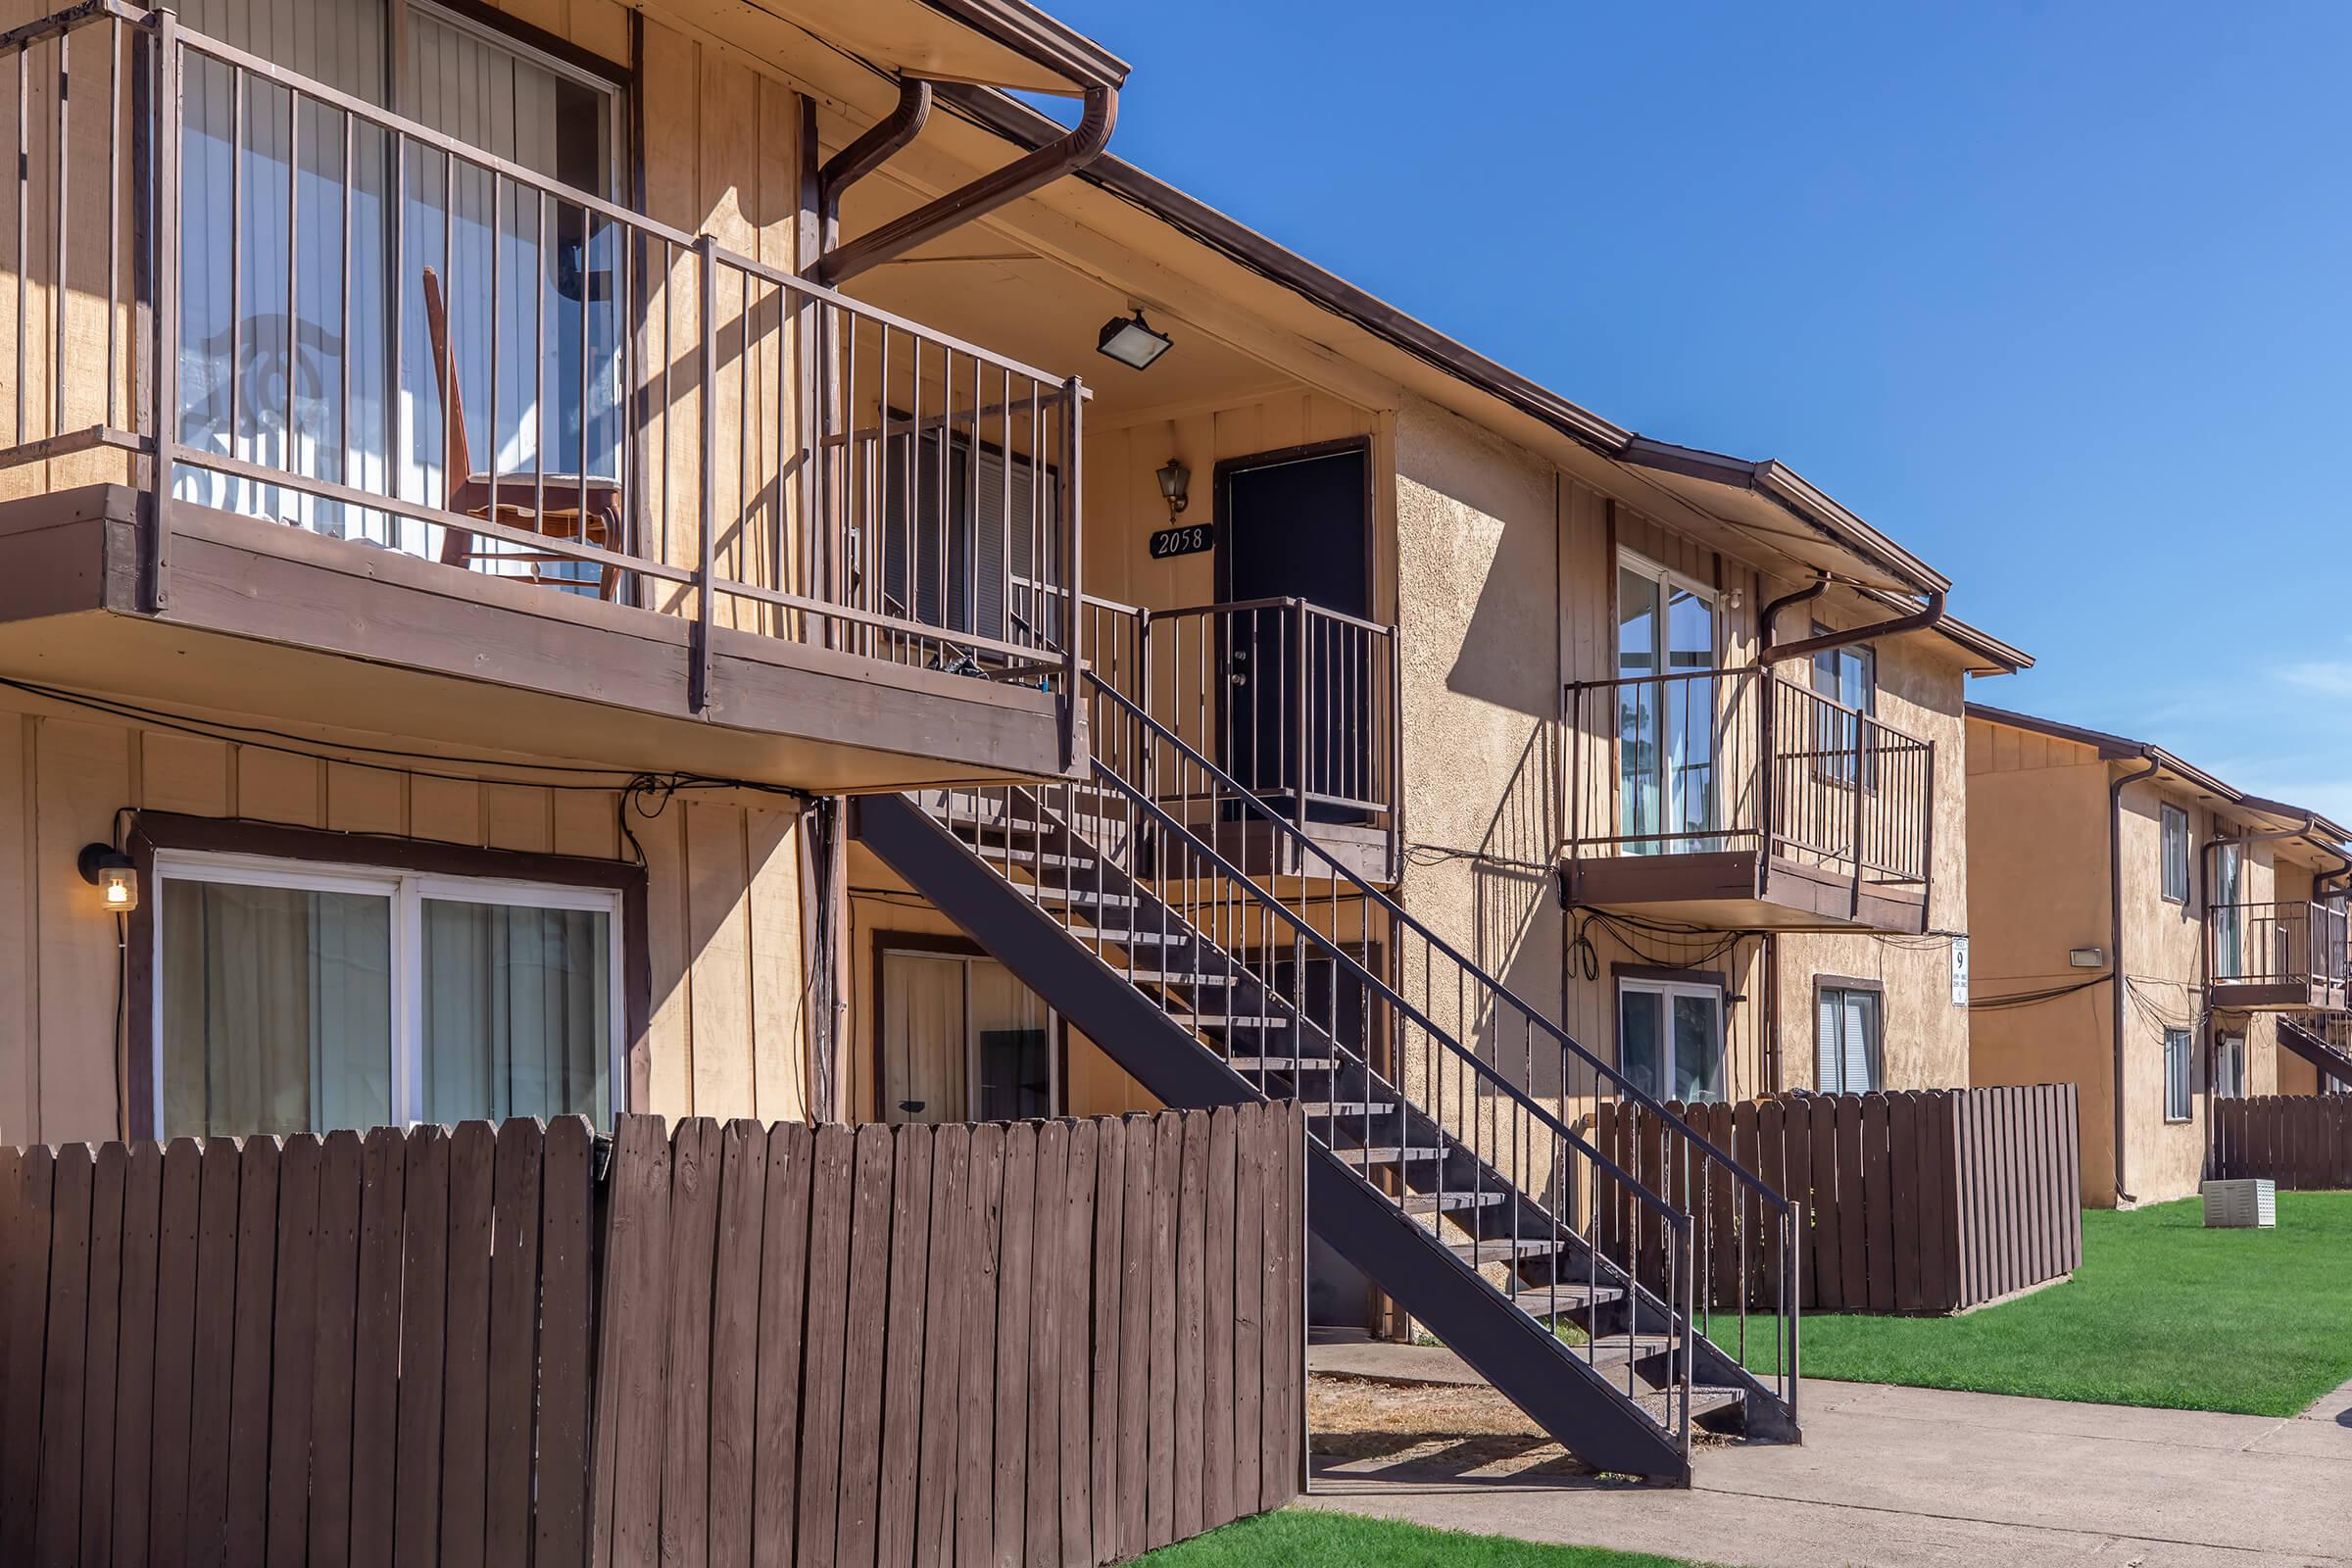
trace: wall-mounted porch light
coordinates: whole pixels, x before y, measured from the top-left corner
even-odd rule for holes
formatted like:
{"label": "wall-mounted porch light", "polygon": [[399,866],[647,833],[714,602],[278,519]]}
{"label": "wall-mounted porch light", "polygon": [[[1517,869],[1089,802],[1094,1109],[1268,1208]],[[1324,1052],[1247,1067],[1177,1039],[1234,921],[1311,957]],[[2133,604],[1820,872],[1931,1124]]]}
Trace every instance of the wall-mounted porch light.
{"label": "wall-mounted porch light", "polygon": [[108,843],[94,842],[83,847],[77,858],[77,866],[82,879],[99,889],[104,907],[110,912],[126,913],[136,908],[138,902],[138,883],[134,861]]}
{"label": "wall-mounted porch light", "polygon": [[2076,968],[2099,968],[2105,963],[2105,956],[2103,950],[2096,947],[2071,949],[2069,955],[2069,965]]}
{"label": "wall-mounted porch light", "polygon": [[1137,307],[1132,318],[1113,318],[1102,325],[1098,344],[1099,352],[1138,370],[1147,368],[1171,346],[1173,340],[1150,326],[1145,320],[1141,307]]}
{"label": "wall-mounted porch light", "polygon": [[1169,517],[1171,524],[1189,506],[1189,466],[1179,459],[1171,457],[1167,464],[1156,470],[1156,477],[1161,493],[1169,508]]}

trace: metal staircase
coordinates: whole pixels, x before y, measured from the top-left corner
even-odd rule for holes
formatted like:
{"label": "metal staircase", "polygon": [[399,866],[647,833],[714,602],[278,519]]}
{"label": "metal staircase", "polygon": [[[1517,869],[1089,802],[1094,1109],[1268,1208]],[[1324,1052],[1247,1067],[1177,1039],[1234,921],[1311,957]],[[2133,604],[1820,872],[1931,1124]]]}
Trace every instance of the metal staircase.
{"label": "metal staircase", "polygon": [[[1795,1317],[1749,1313],[1797,1297],[1791,1206],[1485,972],[1119,692],[1089,674],[1094,781],[867,798],[857,803],[859,838],[1165,1103],[1188,1106],[1294,1098],[1305,1102],[1319,1157],[1310,1163],[1308,1219],[1314,1231],[1585,1462],[1606,1471],[1688,1485],[1693,1422],[1772,1441],[1796,1440]],[[1601,1103],[1639,1121],[1637,1172],[1621,1168],[1582,1135],[1583,1120]],[[1714,1204],[1729,1205],[1734,1225],[1702,1223]],[[1758,1349],[1764,1377],[1740,1364]]]}

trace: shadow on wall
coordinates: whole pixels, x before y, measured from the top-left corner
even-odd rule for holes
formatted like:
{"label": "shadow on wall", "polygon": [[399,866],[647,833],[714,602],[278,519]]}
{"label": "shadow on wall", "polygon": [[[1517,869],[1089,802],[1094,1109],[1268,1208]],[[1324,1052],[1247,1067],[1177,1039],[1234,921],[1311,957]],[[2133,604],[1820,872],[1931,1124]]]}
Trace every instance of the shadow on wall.
{"label": "shadow on wall", "polygon": [[[1546,1020],[1559,1022],[1559,928],[1552,864],[1557,849],[1557,747],[1552,725],[1533,725],[1470,865],[1475,925],[1471,960]],[[1564,1063],[1555,1043],[1545,1036],[1532,1036],[1524,1020],[1498,1019],[1490,1007],[1474,1023],[1474,1046],[1482,1059],[1542,1099],[1555,1097],[1561,1092]]]}

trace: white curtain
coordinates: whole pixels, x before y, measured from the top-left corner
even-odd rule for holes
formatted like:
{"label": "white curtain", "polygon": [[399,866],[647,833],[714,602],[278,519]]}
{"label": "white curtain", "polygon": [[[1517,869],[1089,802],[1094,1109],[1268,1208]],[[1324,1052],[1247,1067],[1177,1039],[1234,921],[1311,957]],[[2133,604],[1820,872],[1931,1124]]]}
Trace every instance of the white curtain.
{"label": "white curtain", "polygon": [[380,1125],[391,1120],[391,901],[384,896],[248,886],[167,878],[159,889],[164,935],[162,1011],[165,1137],[275,1134]]}
{"label": "white curtain", "polygon": [[444,1122],[485,1117],[585,1115],[601,1126],[611,1126],[612,1101],[609,1049],[612,1038],[611,915],[602,911],[552,909],[426,899],[422,903],[422,1120]]}

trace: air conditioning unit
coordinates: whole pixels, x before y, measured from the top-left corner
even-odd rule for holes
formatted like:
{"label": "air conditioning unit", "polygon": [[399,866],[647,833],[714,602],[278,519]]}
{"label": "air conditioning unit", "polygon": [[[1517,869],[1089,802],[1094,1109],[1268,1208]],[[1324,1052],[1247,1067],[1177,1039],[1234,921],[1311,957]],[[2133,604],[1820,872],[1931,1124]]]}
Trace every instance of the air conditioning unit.
{"label": "air conditioning unit", "polygon": [[2201,1188],[2204,1209],[2204,1223],[2207,1228],[2273,1228],[2276,1224],[2276,1185],[2270,1179],[2234,1179],[2204,1182]]}

